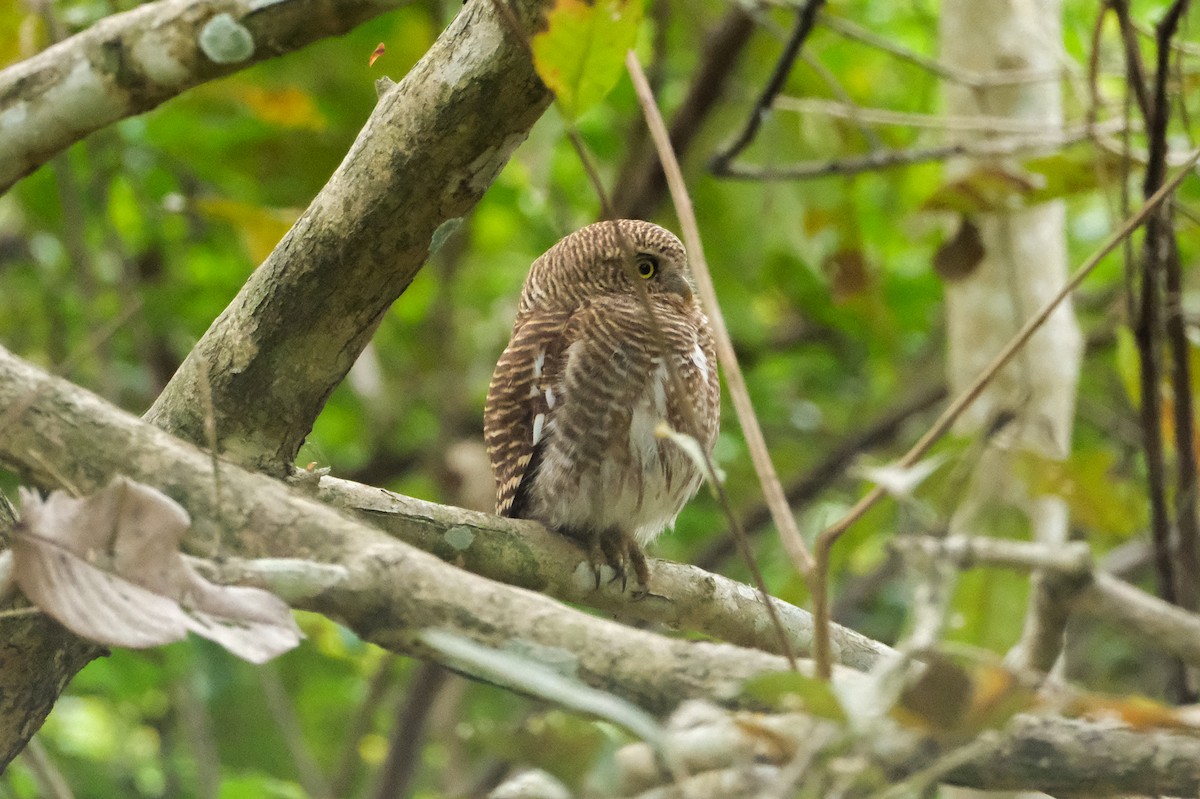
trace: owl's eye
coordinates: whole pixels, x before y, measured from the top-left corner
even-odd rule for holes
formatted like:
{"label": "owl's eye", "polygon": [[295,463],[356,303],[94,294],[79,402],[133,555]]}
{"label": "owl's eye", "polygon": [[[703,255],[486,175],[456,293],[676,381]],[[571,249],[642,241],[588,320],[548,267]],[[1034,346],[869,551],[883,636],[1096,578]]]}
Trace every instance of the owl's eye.
{"label": "owl's eye", "polygon": [[658,260],[652,256],[644,254],[639,254],[636,261],[636,268],[640,277],[644,279],[650,279],[658,272]]}

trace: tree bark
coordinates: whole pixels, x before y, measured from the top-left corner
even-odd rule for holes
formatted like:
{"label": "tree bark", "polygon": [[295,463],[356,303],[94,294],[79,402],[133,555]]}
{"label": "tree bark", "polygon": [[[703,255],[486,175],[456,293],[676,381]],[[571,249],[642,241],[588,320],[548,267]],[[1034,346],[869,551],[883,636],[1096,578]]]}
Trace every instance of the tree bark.
{"label": "tree bark", "polygon": [[148,111],[190,88],[329,37],[342,34],[362,22],[400,6],[399,0],[286,0],[270,2],[251,0],[160,0],[102,19],[86,30],[0,72],[0,193],[72,144],[118,120]]}
{"label": "tree bark", "polygon": [[210,393],[218,450],[228,459],[279,476],[285,475],[328,396],[348,372],[392,302],[405,290],[429,255],[472,208],[551,101],[533,68],[525,39],[537,23],[544,0],[506,4],[520,31],[498,17],[495,3],[470,2],[404,80],[386,91],[349,153],[311,205],[194,348],[147,414],[148,420],[195,443],[206,443],[204,393]]}
{"label": "tree bark", "polygon": [[[1076,391],[1083,341],[1068,299],[1053,314],[961,419],[956,428],[961,434],[993,435],[977,467],[971,489],[952,521],[952,532],[986,531],[986,518],[1002,505],[1015,506],[1027,516],[1034,538],[1047,543],[1066,540],[1068,515],[1063,499],[1048,495],[1035,496],[1015,467],[1014,457],[1021,451],[1059,460],[1069,453]],[[954,393],[971,382],[1025,321],[1064,285],[1067,275],[1064,203],[1055,201],[1015,211],[991,209],[962,221],[977,227],[983,257],[964,277],[947,280],[948,377]],[[966,74],[1002,76],[1009,71],[1055,75],[1061,59],[1060,0],[1039,0],[1029,3],[1012,0],[954,0],[941,6],[940,31],[943,61]],[[983,86],[947,84],[944,109],[948,115],[1003,117],[1049,132],[1063,129],[1061,93],[1058,78],[1029,82]],[[1024,639],[1017,656],[1023,666],[1047,670],[1060,652],[1063,617],[1038,614],[1036,601],[1030,606]],[[1021,170],[1014,160],[958,160],[947,167],[948,178],[961,178],[978,169]],[[991,428],[1007,416],[1013,419],[998,432]]]}

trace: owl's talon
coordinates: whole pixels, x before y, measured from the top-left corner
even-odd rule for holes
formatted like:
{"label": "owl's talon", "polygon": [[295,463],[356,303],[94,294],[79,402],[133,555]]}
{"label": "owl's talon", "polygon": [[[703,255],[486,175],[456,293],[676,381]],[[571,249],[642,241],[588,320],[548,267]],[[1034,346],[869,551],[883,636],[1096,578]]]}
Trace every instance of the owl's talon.
{"label": "owl's talon", "polygon": [[599,590],[601,586],[603,565],[609,562],[606,554],[602,549],[602,545],[598,536],[591,536],[587,538],[589,562],[595,580],[593,590]]}
{"label": "owl's talon", "polygon": [[[561,531],[583,542],[587,545],[589,563],[595,579],[594,590],[600,590],[602,582],[607,586],[619,582],[622,594],[628,591],[631,575],[636,581],[631,598],[635,600],[653,595],[648,592],[649,571],[646,559],[640,547],[632,537],[618,530],[611,529],[599,532],[586,532],[566,530]],[[614,573],[605,583],[602,574],[605,565]]]}

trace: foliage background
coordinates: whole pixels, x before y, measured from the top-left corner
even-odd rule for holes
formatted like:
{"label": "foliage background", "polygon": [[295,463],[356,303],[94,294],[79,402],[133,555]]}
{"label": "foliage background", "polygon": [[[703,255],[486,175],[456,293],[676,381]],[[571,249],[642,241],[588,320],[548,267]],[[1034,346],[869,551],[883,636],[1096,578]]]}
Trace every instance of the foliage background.
{"label": "foliage background", "polygon": [[[404,75],[459,7],[450,0],[412,3],[346,35],[189,92],[153,112],[101,131],[18,184],[0,203],[0,343],[138,413],[145,410],[190,348],[337,166],[375,102],[374,78]],[[940,163],[855,176],[773,183],[715,179],[706,160],[739,130],[782,45],[793,12],[762,11],[727,89],[684,160],[709,261],[777,467],[786,484],[795,482],[856,432],[941,384],[941,282],[930,267],[934,253],[954,230],[955,215],[926,208],[943,183]],[[221,797],[302,796],[340,772],[350,780],[346,795],[366,794],[419,664],[385,654],[321,618],[304,617],[309,643],[259,671],[198,640],[147,653],[117,652],[86,667],[38,736],[79,797],[202,796],[207,778],[195,754],[216,747]],[[487,479],[447,459],[454,444],[480,439],[482,403],[493,364],[505,342],[527,265],[562,235],[600,216],[600,203],[552,108],[465,223],[387,315],[364,359],[330,400],[300,455],[341,475],[442,502],[465,502]],[[1102,553],[1143,535],[1146,519],[1133,397],[1137,371],[1123,318],[1121,263],[1116,257],[1086,284],[1076,306],[1089,341],[1073,454],[1064,465],[1030,464],[1040,478],[1066,492],[1078,530]],[[417,797],[459,793],[509,759],[539,763],[570,782],[623,740],[612,728],[453,677],[439,684],[416,784]],[[839,545],[835,557],[835,618],[885,642],[896,639],[904,619],[904,592],[886,557],[889,536],[939,530],[973,459],[970,441],[944,444],[949,460],[912,501],[876,509]],[[786,95],[936,114],[940,79],[892,55],[839,36],[822,24],[787,82]],[[726,2],[652,2],[639,46],[669,118],[696,71],[704,37],[731,8]],[[1084,144],[1047,161],[1049,194],[1066,185],[1072,262],[1080,261],[1120,219],[1119,182],[1097,171],[1097,150]],[[1000,653],[1017,639],[1027,588],[1021,576],[984,570],[963,576],[952,639]],[[853,122],[776,110],[744,159],[771,164],[865,152],[869,143]],[[42,5],[1,0],[0,64],[9,64],[46,45],[53,30],[72,32],[133,3],[65,0]],[[1103,629],[1075,631],[1073,670],[1091,688],[1159,693],[1161,678],[1143,652]],[[631,87],[624,78],[607,100],[577,122],[610,192],[643,128]],[[937,55],[937,3],[840,0],[826,10],[920,54]],[[1085,77],[1096,4],[1070,0],[1063,29],[1073,77],[1066,85],[1067,117],[1081,121],[1089,105]],[[688,562],[725,534],[721,514],[704,495],[687,509],[655,554]],[[748,513],[761,499],[735,420],[728,412],[717,450],[736,508]],[[798,511],[807,534],[838,517],[860,490],[847,474]],[[806,592],[767,529],[755,539],[773,593],[806,604]],[[1119,115],[1123,84],[1114,32],[1108,28],[1100,60],[1107,115]],[[893,126],[876,132],[892,148],[934,144],[938,133]],[[914,439],[927,417],[917,413],[869,461],[883,463]],[[36,796],[30,772],[20,762],[0,778],[0,796]],[[1183,263],[1194,263],[1200,250],[1195,221],[1184,219]],[[1200,87],[1194,62],[1180,74],[1181,95],[1194,102]],[[1166,3],[1135,3],[1137,18],[1153,21]],[[992,535],[1025,535],[1000,512]],[[746,567],[728,558],[716,569],[745,580]],[[670,205],[661,203],[653,218],[677,229]],[[388,49],[372,68],[366,61],[380,40]],[[1200,197],[1194,180],[1181,197],[1194,204]],[[0,473],[0,489],[14,489],[16,475]]]}

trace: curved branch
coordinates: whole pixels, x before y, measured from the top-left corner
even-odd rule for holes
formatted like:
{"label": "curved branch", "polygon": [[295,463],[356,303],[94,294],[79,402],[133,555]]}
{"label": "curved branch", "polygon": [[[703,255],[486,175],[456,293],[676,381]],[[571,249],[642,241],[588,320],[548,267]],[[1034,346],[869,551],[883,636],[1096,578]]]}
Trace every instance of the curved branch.
{"label": "curved branch", "polygon": [[73,143],[118,120],[148,111],[190,88],[348,30],[401,4],[393,0],[161,0],[102,19],[86,30],[0,72],[0,193]]}
{"label": "curved branch", "polygon": [[[549,103],[549,94],[535,74],[523,40],[518,40],[489,2],[469,3],[403,81],[387,90],[341,165],[301,217],[195,347],[146,416],[149,421],[192,442],[206,441],[201,385],[209,383],[220,451],[230,460],[283,476],[329,395],[346,374],[392,302],[404,291],[428,256],[478,200]],[[534,24],[545,0],[520,0],[507,7],[528,31]]]}
{"label": "curved branch", "polygon": [[[321,479],[316,495],[328,504],[354,511],[396,537],[470,571],[506,583],[536,590],[561,600],[602,610],[627,621],[664,625],[672,629],[703,633],[730,643],[784,655],[759,592],[749,586],[690,565],[650,559],[655,594],[634,603],[614,585],[594,590],[594,576],[585,552],[576,543],[533,522],[514,520],[414,499],[377,488],[326,477]],[[833,627],[835,661],[860,670],[869,669],[893,649],[843,626]],[[773,603],[794,649],[808,652],[812,642],[812,616],[806,611],[777,599]]]}
{"label": "curved branch", "polygon": [[[0,462],[28,470],[33,478],[49,484],[70,483],[82,490],[94,490],[118,471],[167,491],[189,509],[193,516],[192,542],[223,539],[223,553],[251,557],[297,557],[334,566],[331,577],[296,604],[344,622],[362,637],[393,650],[434,659],[441,657],[422,643],[424,631],[434,627],[568,670],[575,678],[618,695],[659,714],[668,711],[685,698],[702,697],[736,707],[744,702],[737,689],[746,678],[787,668],[782,657],[726,644],[675,640],[578,612],[542,595],[485,579],[450,565],[264,475],[221,463],[221,503],[215,504],[210,456],[63,380],[52,377],[0,348],[0,407],[14,409],[0,416]],[[1121,729],[1052,717],[1016,718],[996,747],[954,769],[947,778],[970,786],[1068,788],[1077,774],[1087,774],[1087,786],[1122,792],[1194,794],[1200,768],[1200,750],[1190,737],[1162,732]],[[938,753],[918,736],[906,733],[888,740],[887,757],[899,775],[913,773]],[[33,725],[18,714],[0,716],[0,756]],[[871,690],[862,673],[841,667],[833,675],[840,692]],[[451,510],[427,505],[417,523],[434,527],[445,522],[435,514]],[[447,545],[464,546],[462,526],[443,528]]]}
{"label": "curved branch", "polygon": [[[284,557],[342,566],[344,576],[296,604],[340,620],[365,639],[395,651],[436,658],[419,640],[423,629],[442,628],[494,648],[517,648],[569,661],[578,678],[660,713],[687,697],[718,696],[737,704],[736,685],[753,675],[786,669],[786,661],[775,655],[724,644],[675,640],[575,611],[545,596],[482,578],[449,564],[267,476],[221,462],[218,503],[210,455],[64,381],[51,376],[0,348],[0,408],[16,409],[0,417],[0,463],[18,469],[39,485],[70,485],[83,492],[95,490],[119,473],[161,489],[181,503],[193,517],[189,540],[197,546],[220,539],[223,554],[251,558]],[[463,542],[462,527],[442,528],[445,540]]]}

